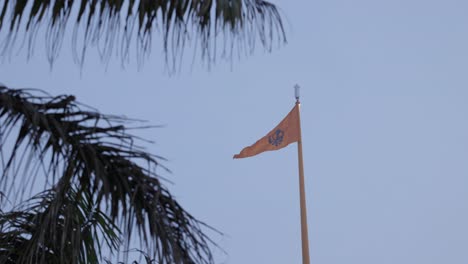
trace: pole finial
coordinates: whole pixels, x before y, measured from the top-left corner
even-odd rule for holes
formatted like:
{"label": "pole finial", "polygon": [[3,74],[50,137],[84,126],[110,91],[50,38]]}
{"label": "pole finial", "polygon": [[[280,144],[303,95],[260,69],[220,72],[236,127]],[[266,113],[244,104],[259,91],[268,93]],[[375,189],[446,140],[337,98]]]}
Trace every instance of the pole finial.
{"label": "pole finial", "polygon": [[297,102],[299,102],[300,94],[300,87],[297,83],[294,87],[295,91],[295,97]]}

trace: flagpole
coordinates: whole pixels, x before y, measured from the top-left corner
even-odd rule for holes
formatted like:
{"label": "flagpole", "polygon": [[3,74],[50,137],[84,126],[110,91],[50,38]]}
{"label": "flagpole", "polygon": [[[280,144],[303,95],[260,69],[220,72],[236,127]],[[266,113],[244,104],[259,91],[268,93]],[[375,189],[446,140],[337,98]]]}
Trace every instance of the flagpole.
{"label": "flagpole", "polygon": [[298,150],[299,181],[300,201],[301,230],[302,250],[302,264],[310,264],[308,233],[307,221],[306,202],[305,186],[304,177],[303,159],[302,148],[302,137],[301,128],[300,115],[299,86],[295,84],[295,90],[296,104],[298,107],[298,121],[299,131]]}

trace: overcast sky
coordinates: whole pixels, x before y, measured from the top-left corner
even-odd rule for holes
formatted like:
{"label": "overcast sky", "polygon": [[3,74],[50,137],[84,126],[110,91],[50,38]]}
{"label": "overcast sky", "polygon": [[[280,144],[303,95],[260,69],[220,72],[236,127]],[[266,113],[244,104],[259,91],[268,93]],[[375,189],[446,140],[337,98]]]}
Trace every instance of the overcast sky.
{"label": "overcast sky", "polygon": [[297,83],[302,87],[302,121],[311,263],[318,264],[447,264],[468,264],[468,28],[468,1],[402,0],[383,1],[367,0],[328,0],[319,1],[276,1],[285,16],[289,43],[269,54],[258,48],[253,55],[229,62],[218,62],[209,72],[199,61],[185,67],[175,76],[166,75],[160,45],[156,44],[152,54],[140,72],[133,63],[122,70],[119,59],[112,60],[107,70],[91,53],[82,72],[73,64],[69,40],[65,41],[61,55],[51,71],[41,48],[29,62],[23,52],[0,65],[0,82],[12,87],[39,87],[53,94],[75,94],[79,100],[105,113],[122,114],[165,127],[137,133],[157,143],[146,147],[152,152],[167,158],[172,174],[163,174],[174,182],[168,186],[187,211],[226,234],[213,237],[228,254],[216,251],[217,263],[249,264],[270,263],[301,263],[297,152],[296,145],[245,159],[233,160],[232,156],[270,131],[294,106],[293,86]]}

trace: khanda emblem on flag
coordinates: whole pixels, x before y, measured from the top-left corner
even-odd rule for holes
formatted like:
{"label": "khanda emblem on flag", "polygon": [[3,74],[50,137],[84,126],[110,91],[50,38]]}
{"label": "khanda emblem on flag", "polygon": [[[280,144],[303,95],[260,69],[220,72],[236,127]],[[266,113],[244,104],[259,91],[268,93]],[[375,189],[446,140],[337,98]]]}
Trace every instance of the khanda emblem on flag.
{"label": "khanda emblem on flag", "polygon": [[268,141],[271,145],[278,146],[282,143],[284,136],[284,131],[280,129],[277,129],[274,133],[274,134],[269,136]]}

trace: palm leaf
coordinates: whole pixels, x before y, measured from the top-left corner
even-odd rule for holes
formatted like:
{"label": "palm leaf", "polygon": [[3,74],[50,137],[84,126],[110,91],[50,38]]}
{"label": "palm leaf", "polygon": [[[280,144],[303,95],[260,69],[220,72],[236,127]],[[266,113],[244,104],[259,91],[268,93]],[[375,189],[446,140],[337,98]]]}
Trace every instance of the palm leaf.
{"label": "palm leaf", "polygon": [[[143,62],[151,49],[153,34],[156,30],[160,31],[166,63],[173,67],[177,59],[181,57],[185,46],[190,40],[197,40],[202,59],[211,62],[215,60],[217,49],[217,36],[223,35],[225,42],[222,49],[224,57],[232,57],[234,50],[242,50],[249,54],[255,46],[255,42],[259,40],[265,49],[270,50],[274,43],[283,44],[286,40],[282,19],[276,6],[264,0],[176,0],[169,1],[159,0],[81,0],[77,1],[59,0],[4,0],[0,10],[0,33],[4,33],[5,37],[0,48],[0,54],[6,57],[11,54],[16,43],[22,39],[27,42],[28,56],[32,55],[38,34],[45,35],[46,51],[49,60],[52,64],[59,54],[70,19],[75,26],[71,35],[75,61],[81,65],[84,63],[87,47],[97,47],[104,62],[108,62],[113,53],[119,55],[123,63],[128,62],[130,46],[135,46],[138,62]],[[17,36],[21,32],[25,32],[24,36]]]}
{"label": "palm leaf", "polygon": [[[32,183],[41,168],[47,178],[49,192],[39,204],[43,211],[34,208],[24,211],[44,215],[36,225],[37,235],[28,236],[20,235],[18,242],[26,238],[30,249],[19,263],[47,263],[48,243],[53,243],[54,255],[64,264],[62,257],[80,254],[83,243],[75,233],[58,232],[52,237],[45,235],[43,230],[60,230],[61,219],[68,219],[73,215],[70,211],[68,217],[60,217],[61,213],[70,206],[68,201],[72,198],[81,197],[75,203],[92,204],[105,214],[108,219],[122,231],[122,244],[127,251],[133,237],[139,238],[141,247],[159,263],[213,263],[210,247],[211,241],[204,233],[202,228],[206,226],[183,209],[160,182],[160,176],[156,174],[156,167],[164,168],[159,162],[162,158],[148,153],[142,148],[137,146],[138,139],[126,132],[126,124],[131,121],[122,117],[101,114],[76,102],[73,96],[52,96],[32,90],[13,90],[0,86],[0,145],[3,174],[0,179],[0,190],[4,192],[7,200],[11,201],[21,193],[27,193],[27,182]],[[86,261],[82,262],[85,258],[75,258],[79,263],[92,263],[88,255]],[[71,244],[71,254],[63,245],[64,241]],[[23,175],[23,180],[19,183],[15,180],[19,175]],[[65,227],[77,225],[83,222],[75,221]],[[7,153],[7,142],[14,142]],[[16,131],[16,140],[8,141]],[[115,251],[112,243],[107,243],[111,251]],[[2,208],[6,208],[4,201]]]}
{"label": "palm leaf", "polygon": [[[80,192],[73,189],[62,199],[58,199],[57,194],[54,190],[47,190],[29,200],[23,205],[10,212],[0,214],[0,263],[94,263],[98,263],[102,256],[100,250],[102,246],[100,238],[106,247],[112,250],[118,249],[119,241],[119,230],[92,200],[92,195],[88,192]],[[59,204],[59,208],[54,208]]]}

